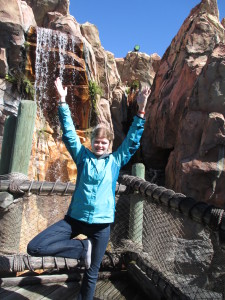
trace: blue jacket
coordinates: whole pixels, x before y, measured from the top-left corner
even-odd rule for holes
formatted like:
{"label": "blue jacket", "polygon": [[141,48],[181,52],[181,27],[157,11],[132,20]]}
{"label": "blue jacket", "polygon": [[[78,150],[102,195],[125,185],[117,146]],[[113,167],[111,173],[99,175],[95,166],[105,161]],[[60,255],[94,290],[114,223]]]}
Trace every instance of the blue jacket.
{"label": "blue jacket", "polygon": [[141,138],[144,128],[145,119],[135,116],[133,122],[125,139],[116,151],[110,154],[104,155],[98,158],[88,149],[82,145],[79,138],[76,133],[68,105],[66,104],[59,107],[59,117],[63,132],[62,138],[77,167],[77,176],[76,187],[72,197],[72,200],[67,213],[72,218],[89,223],[110,223],[114,221],[115,205],[115,194],[116,184],[119,174],[120,169],[127,163],[139,147]]}

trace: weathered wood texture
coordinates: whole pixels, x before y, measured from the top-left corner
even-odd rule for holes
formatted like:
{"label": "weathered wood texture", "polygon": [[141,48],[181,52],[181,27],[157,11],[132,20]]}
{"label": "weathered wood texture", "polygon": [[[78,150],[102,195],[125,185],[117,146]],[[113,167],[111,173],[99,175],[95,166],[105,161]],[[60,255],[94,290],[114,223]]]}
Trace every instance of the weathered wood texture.
{"label": "weathered wood texture", "polygon": [[22,272],[26,270],[37,270],[41,269],[45,270],[50,269],[66,269],[74,268],[78,265],[78,261],[75,259],[66,258],[58,257],[34,257],[27,255],[10,255],[6,256],[0,256],[0,272],[5,274],[11,272]]}
{"label": "weathered wood texture", "polygon": [[[36,181],[28,181],[28,180],[19,183],[19,188],[25,193],[30,192],[36,194],[47,195],[56,193],[61,194],[72,194],[75,188],[75,185],[71,183],[56,182]],[[0,180],[0,190],[3,191],[8,191],[10,188],[10,180]]]}
{"label": "weathered wood texture", "polygon": [[[23,181],[19,183],[19,188],[25,193],[29,192],[31,193],[43,195],[56,194],[71,195],[73,192],[75,188],[75,184],[70,183],[70,182],[66,183],[58,181],[54,182],[40,181],[30,181],[26,180],[28,181]],[[0,191],[9,191],[10,187],[10,180],[0,180]],[[126,190],[126,186],[117,183],[116,186],[116,193],[122,193]]]}
{"label": "weathered wood texture", "polygon": [[16,123],[17,119],[16,117],[12,115],[7,118],[5,122],[4,129],[2,145],[1,157],[0,168],[0,175],[8,174],[9,172],[10,163],[13,145],[13,143],[16,127]]}
{"label": "weathered wood texture", "polygon": [[10,166],[10,172],[19,172],[27,175],[28,171],[32,145],[32,140],[34,127],[35,123],[36,115],[37,104],[33,101],[27,100],[22,100],[20,104],[18,113],[16,129],[14,138],[14,142],[11,159]]}
{"label": "weathered wood texture", "polygon": [[[142,240],[143,222],[143,198],[138,192],[134,192],[131,196],[130,211],[129,233],[129,239],[136,242],[137,243],[142,244]],[[145,168],[144,164],[140,163],[139,163],[132,165],[132,175],[142,179],[146,178],[145,177]]]}
{"label": "weathered wood texture", "polygon": [[[44,300],[48,299],[61,300],[70,300],[75,299],[79,292],[80,286],[80,282],[75,281],[59,282],[58,282],[46,284],[47,283],[40,284],[26,285],[22,287],[17,286],[7,287],[2,287],[0,290],[0,299],[7,300],[20,300],[24,299],[35,300]],[[150,298],[145,295],[138,287],[138,286],[131,282],[127,276],[123,276],[116,279],[104,279],[106,280],[99,279],[97,283],[94,300],[100,299],[105,300],[105,299],[136,300],[152,300],[155,298]]]}
{"label": "weathered wood texture", "polygon": [[[76,259],[59,257],[49,257],[51,256],[43,257],[35,257],[25,254],[13,255],[0,255],[0,274],[5,278],[7,273],[23,272],[28,270],[32,271],[39,270],[50,270],[48,269],[55,270],[73,270],[79,267],[79,268],[84,267],[84,262]],[[122,258],[116,253],[110,253],[110,259],[108,255],[104,255],[103,260],[102,258],[101,266],[104,270],[109,268],[113,265],[116,270],[120,270],[122,265]]]}
{"label": "weathered wood texture", "polygon": [[81,279],[81,274],[77,272],[73,272],[75,273],[67,274],[53,274],[47,275],[33,276],[15,277],[11,277],[1,278],[1,286],[2,288],[6,287],[10,287],[21,286],[19,287],[30,285],[57,283],[63,283],[71,281],[78,281],[78,283]]}

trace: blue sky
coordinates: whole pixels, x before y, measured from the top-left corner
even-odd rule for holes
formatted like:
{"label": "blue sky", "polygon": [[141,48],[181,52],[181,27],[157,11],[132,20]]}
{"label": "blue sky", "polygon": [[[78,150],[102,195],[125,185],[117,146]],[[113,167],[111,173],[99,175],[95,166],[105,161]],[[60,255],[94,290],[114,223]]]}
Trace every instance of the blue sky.
{"label": "blue sky", "polygon": [[[115,0],[111,1],[101,0],[70,0],[70,14],[75,17],[78,23],[82,24],[88,22],[94,24],[98,29],[101,43],[105,50],[112,52],[116,58],[125,57],[128,52],[132,50],[136,44],[140,45],[140,51],[148,54],[157,53],[162,57],[164,53],[186,18],[189,14],[192,8],[199,4],[201,0],[159,0],[155,1],[147,0]],[[225,0],[217,0],[221,21],[225,16]]]}

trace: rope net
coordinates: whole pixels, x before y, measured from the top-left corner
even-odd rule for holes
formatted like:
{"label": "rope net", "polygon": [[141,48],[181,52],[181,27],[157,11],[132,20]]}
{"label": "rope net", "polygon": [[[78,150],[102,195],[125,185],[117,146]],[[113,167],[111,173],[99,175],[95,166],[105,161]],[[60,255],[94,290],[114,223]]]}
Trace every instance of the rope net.
{"label": "rope net", "polygon": [[[127,266],[134,261],[137,268],[143,272],[161,292],[166,299],[173,299],[174,293],[180,299],[223,299],[225,282],[225,256],[219,241],[217,232],[200,223],[194,221],[188,216],[164,206],[152,197],[145,197],[129,188],[116,196],[116,208],[115,221],[112,225],[110,241],[106,252],[126,257]],[[17,199],[6,210],[0,210],[0,256],[20,254],[26,254],[26,248],[28,243],[36,234],[57,221],[63,218],[68,208],[72,195],[61,196],[56,194],[46,195],[31,194]]]}
{"label": "rope net", "polygon": [[[126,252],[135,253],[137,255],[131,255],[131,259],[135,259],[137,264],[146,274],[146,276],[152,277],[152,271],[157,272],[167,285],[172,286],[175,293],[188,299],[224,299],[225,273],[225,255],[219,243],[217,234],[201,224],[197,223],[188,217],[161,205],[152,199],[143,198],[143,209],[140,205],[135,215],[133,215],[132,206],[132,201],[136,201],[136,195],[127,195],[120,198],[117,203],[116,218],[111,235],[111,242],[115,249]],[[166,299],[170,299],[168,294]]]}

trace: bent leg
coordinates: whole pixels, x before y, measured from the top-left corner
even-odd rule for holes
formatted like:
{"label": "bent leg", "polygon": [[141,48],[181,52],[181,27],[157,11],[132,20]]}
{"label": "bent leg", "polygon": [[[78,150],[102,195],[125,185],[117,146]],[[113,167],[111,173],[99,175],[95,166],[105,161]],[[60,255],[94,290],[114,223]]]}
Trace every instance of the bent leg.
{"label": "bent leg", "polygon": [[[83,241],[74,239],[72,239],[72,229],[70,224],[64,220],[61,220],[47,228],[36,236],[34,239],[32,239],[28,245],[27,250],[28,254],[35,256],[51,256],[71,258],[77,259],[84,258],[86,254],[87,248],[87,241]],[[75,234],[73,231],[73,235]]]}

